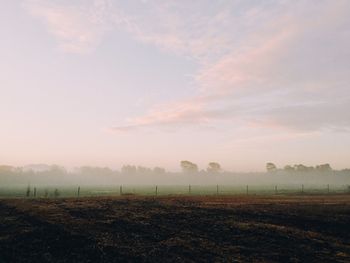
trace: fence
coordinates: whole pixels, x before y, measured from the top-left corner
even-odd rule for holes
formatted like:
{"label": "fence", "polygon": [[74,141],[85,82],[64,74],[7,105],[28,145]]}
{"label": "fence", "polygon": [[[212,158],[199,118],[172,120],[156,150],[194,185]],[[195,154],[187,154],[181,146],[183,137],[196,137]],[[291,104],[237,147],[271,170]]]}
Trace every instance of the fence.
{"label": "fence", "polygon": [[107,186],[99,186],[94,187],[90,186],[58,186],[54,187],[38,186],[33,186],[9,188],[0,188],[0,197],[5,198],[16,198],[20,197],[35,198],[48,198],[71,197],[87,197],[110,196],[130,196],[134,195],[149,196],[182,195],[263,195],[286,195],[339,194],[343,194],[350,193],[350,185],[306,185],[302,184],[298,185],[283,185],[278,185],[157,185],[147,186],[129,185]]}

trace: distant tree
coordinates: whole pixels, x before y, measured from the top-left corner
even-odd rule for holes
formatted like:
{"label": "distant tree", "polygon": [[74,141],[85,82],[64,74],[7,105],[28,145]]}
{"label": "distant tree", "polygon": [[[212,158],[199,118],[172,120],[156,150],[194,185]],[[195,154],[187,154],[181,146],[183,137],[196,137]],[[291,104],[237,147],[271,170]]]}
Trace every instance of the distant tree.
{"label": "distant tree", "polygon": [[294,172],[295,171],[294,167],[290,165],[287,165],[284,167],[284,171],[287,172]]}
{"label": "distant tree", "polygon": [[314,171],[315,168],[311,166],[306,166],[302,164],[296,164],[298,165],[294,165],[294,167],[295,171],[300,172],[310,172]]}
{"label": "distant tree", "polygon": [[166,170],[164,168],[160,167],[154,167],[153,169],[153,173],[156,174],[165,174]]}
{"label": "distant tree", "polygon": [[305,165],[301,164],[295,164],[294,167],[295,171],[300,172],[304,172],[308,169],[307,168]]}
{"label": "distant tree", "polygon": [[327,163],[325,164],[318,165],[315,167],[316,171],[321,172],[328,172],[332,171],[332,169],[330,165],[330,164]]}
{"label": "distant tree", "polygon": [[152,173],[152,169],[147,167],[139,166],[137,168],[137,173],[144,174],[150,174]]}
{"label": "distant tree", "polygon": [[50,167],[49,174],[59,176],[67,173],[67,171],[63,166],[55,165],[51,165]]}
{"label": "distant tree", "polygon": [[340,172],[343,174],[349,174],[350,176],[350,169],[348,168],[344,169],[343,168]]}
{"label": "distant tree", "polygon": [[193,173],[198,172],[198,166],[196,164],[189,161],[183,160],[185,161],[181,161],[180,166],[181,164],[182,171],[185,173]]}
{"label": "distant tree", "polygon": [[270,162],[266,164],[266,168],[267,172],[273,172],[277,170],[277,168],[275,164]]}
{"label": "distant tree", "polygon": [[7,165],[0,165],[0,173],[9,173],[14,171],[15,169],[15,167]]}
{"label": "distant tree", "polygon": [[215,162],[210,162],[208,165],[207,172],[212,173],[217,173],[221,171],[221,165],[219,163]]}
{"label": "distant tree", "polygon": [[134,174],[138,171],[137,170],[136,166],[132,165],[124,165],[121,170],[122,173],[129,174]]}

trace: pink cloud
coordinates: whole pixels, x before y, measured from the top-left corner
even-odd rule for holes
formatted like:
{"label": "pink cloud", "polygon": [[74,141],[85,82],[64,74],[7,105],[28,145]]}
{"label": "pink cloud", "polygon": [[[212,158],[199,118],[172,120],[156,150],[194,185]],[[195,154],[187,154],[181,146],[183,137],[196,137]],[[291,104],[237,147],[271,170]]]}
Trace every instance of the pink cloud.
{"label": "pink cloud", "polygon": [[[229,15],[224,11],[212,17],[199,16],[196,12],[191,18],[196,22],[192,25],[185,15],[182,20],[172,14],[165,18],[165,22],[150,28],[141,26],[138,37],[141,41],[153,44],[169,51],[191,56],[198,61],[200,68],[193,80],[198,88],[198,98],[205,98],[197,108],[186,107],[182,101],[164,106],[162,109],[152,109],[151,113],[133,120],[136,123],[147,125],[166,125],[176,123],[209,123],[218,120],[236,120],[236,113],[241,112],[239,117],[247,128],[254,122],[259,126],[263,125],[273,130],[282,127],[289,129],[293,126],[297,129],[316,129],[328,123],[344,125],[344,121],[334,120],[323,120],[311,114],[307,122],[303,121],[303,113],[297,110],[296,102],[311,105],[302,110],[322,112],[326,104],[312,103],[308,102],[327,101],[331,98],[322,95],[319,90],[328,90],[339,85],[337,79],[332,76],[333,72],[328,63],[323,63],[328,56],[329,61],[336,59],[340,61],[342,57],[332,57],[347,49],[339,43],[350,43],[341,30],[350,21],[344,11],[350,5],[345,2],[338,3],[326,2],[314,9],[309,7],[307,3],[277,5],[268,10],[258,7],[251,8],[237,20],[233,15]],[[328,35],[341,40],[335,47],[322,45],[323,38]],[[342,65],[336,66],[338,75],[347,68]],[[220,114],[212,114],[212,108],[221,108]],[[166,15],[170,12],[164,5],[160,10]],[[283,116],[276,116],[277,109],[283,109]],[[340,111],[341,119],[346,116]],[[247,100],[254,103],[246,105]],[[257,28],[251,30],[252,25]],[[334,31],[335,27],[341,31]],[[194,32],[201,32],[197,36]]]}
{"label": "pink cloud", "polygon": [[[148,45],[153,45],[165,51],[192,58],[198,65],[198,71],[193,74],[193,82],[198,91],[195,97],[156,106],[150,109],[145,115],[129,119],[123,124],[117,125],[112,129],[128,131],[143,127],[208,124],[223,120],[230,121],[240,119],[239,123],[247,127],[253,122],[260,124],[264,122],[273,130],[280,125],[288,127],[291,122],[299,129],[303,124],[302,115],[296,117],[295,99],[305,103],[312,101],[329,101],[324,92],[332,88],[341,91],[345,88],[339,88],[339,74],[343,84],[348,82],[347,57],[343,54],[350,42],[346,29],[350,23],[346,11],[349,7],[349,1],[328,1],[320,3],[316,6],[307,2],[277,2],[272,5],[259,4],[242,6],[241,2],[229,1],[215,9],[216,5],[211,3],[213,10],[204,8],[201,1],[186,4],[176,1],[149,1],[141,3],[141,9],[128,9],[128,5],[101,0],[87,2],[81,6],[65,3],[28,0],[24,6],[31,14],[45,22],[50,33],[58,40],[60,48],[68,52],[81,53],[91,52],[99,43],[106,32],[110,29],[122,30],[132,35],[134,39]],[[310,115],[309,119],[318,119],[311,127],[327,123]],[[325,104],[313,105],[315,111],[322,111]],[[284,109],[284,116],[276,116],[276,109]],[[338,121],[340,126],[348,122]],[[290,123],[282,117],[289,117]]]}
{"label": "pink cloud", "polygon": [[204,114],[203,110],[204,103],[199,99],[196,98],[192,100],[180,101],[160,106],[151,110],[149,113],[143,116],[129,119],[126,125],[112,127],[112,130],[119,131],[128,131],[144,127],[165,126],[163,125],[192,124],[206,122],[208,121],[209,117]]}
{"label": "pink cloud", "polygon": [[[199,88],[199,95],[190,100],[173,102],[162,106],[154,108],[146,115],[129,120],[125,126],[119,126],[112,128],[115,130],[129,131],[138,128],[170,125],[179,124],[183,125],[204,124],[219,120],[237,119],[237,114],[232,111],[231,106],[228,110],[216,105],[221,104],[231,96],[234,91],[254,85],[258,85],[263,80],[263,74],[260,70],[271,61],[271,56],[280,51],[283,46],[294,33],[292,30],[279,32],[274,35],[262,37],[256,47],[248,48],[243,47],[239,50],[222,56],[215,62],[209,64],[205,64],[195,78]],[[177,44],[171,43],[169,48],[177,48]],[[245,111],[244,107],[238,111]]]}
{"label": "pink cloud", "polygon": [[106,9],[106,1],[86,2],[91,5],[82,6],[68,5],[61,5],[56,2],[52,2],[37,0],[28,0],[24,2],[24,8],[32,15],[43,21],[47,27],[48,31],[57,39],[61,50],[71,53],[82,53],[80,54],[91,52],[99,43],[102,36],[108,28],[105,15]]}

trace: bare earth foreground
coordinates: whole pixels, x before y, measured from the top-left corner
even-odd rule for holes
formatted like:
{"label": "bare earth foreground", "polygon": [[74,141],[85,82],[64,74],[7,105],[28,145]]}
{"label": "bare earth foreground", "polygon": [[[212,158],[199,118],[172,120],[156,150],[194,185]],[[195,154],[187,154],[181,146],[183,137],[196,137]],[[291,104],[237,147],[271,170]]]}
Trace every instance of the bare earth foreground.
{"label": "bare earth foreground", "polygon": [[350,195],[339,195],[325,196],[242,196],[172,197],[122,197],[66,199],[0,199],[0,262],[350,262]]}

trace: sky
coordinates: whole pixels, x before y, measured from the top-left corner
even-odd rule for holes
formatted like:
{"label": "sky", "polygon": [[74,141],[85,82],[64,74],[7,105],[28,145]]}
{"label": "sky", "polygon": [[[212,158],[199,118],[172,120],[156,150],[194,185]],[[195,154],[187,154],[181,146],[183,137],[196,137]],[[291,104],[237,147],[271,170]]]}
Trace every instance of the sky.
{"label": "sky", "polygon": [[300,163],[311,165],[330,163],[336,170],[350,166],[350,0],[263,1],[253,0],[195,0],[191,1],[135,0],[126,1],[110,0],[3,0],[0,9],[0,163],[20,166],[35,163],[54,163],[70,167],[85,165],[119,168],[126,163],[151,167],[161,166],[174,171],[179,170],[180,160],[191,160],[204,170],[211,161],[218,161],[226,171],[263,171],[267,162],[274,162],[278,166]]}

